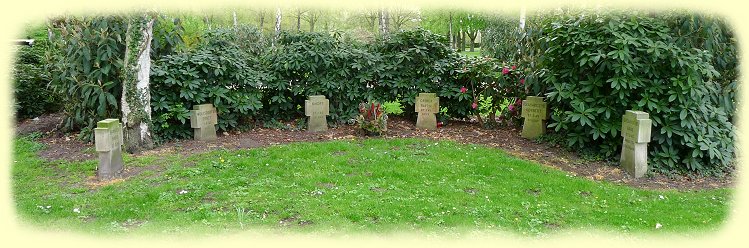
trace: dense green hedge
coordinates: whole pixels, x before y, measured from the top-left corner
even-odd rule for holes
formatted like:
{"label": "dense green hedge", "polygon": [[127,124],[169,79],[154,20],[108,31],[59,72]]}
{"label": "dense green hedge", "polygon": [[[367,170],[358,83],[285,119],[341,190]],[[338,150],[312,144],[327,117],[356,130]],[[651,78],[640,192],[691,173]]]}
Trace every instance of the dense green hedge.
{"label": "dense green hedge", "polygon": [[489,58],[464,58],[450,49],[445,38],[422,29],[403,31],[367,44],[345,42],[343,38],[325,33],[289,32],[283,33],[275,46],[260,48],[248,48],[239,46],[245,40],[263,41],[261,37],[238,33],[229,28],[207,33],[202,39],[204,44],[195,49],[167,56],[154,62],[152,73],[152,101],[156,133],[161,139],[185,138],[190,136],[189,107],[212,101],[219,111],[219,130],[235,128],[242,119],[253,119],[266,122],[281,119],[286,120],[303,117],[303,101],[310,95],[325,95],[331,102],[329,121],[349,122],[357,116],[359,103],[373,101],[398,101],[403,105],[406,115],[413,115],[415,97],[421,92],[436,92],[441,98],[443,109],[440,118],[462,118],[480,112],[472,103],[482,99],[496,99],[485,112],[501,110],[502,99],[511,98],[517,115],[520,106],[513,102],[524,93],[519,70],[505,66],[510,73],[503,73],[500,61]]}
{"label": "dense green hedge", "polygon": [[49,44],[44,28],[38,28],[31,38],[35,40],[33,47],[26,46],[18,47],[16,58],[13,69],[14,97],[15,95],[14,108],[15,116],[18,120],[36,117],[43,114],[57,112],[61,107],[61,96],[53,91],[49,86],[50,76],[50,72],[45,69],[45,52],[48,50]]}
{"label": "dense green hedge", "polygon": [[556,16],[554,21],[545,26],[542,42],[546,49],[539,63],[546,72],[543,81],[549,88],[547,95],[553,110],[549,127],[565,135],[569,147],[593,147],[609,157],[616,157],[621,148],[621,117],[626,109],[647,111],[653,121],[652,138],[649,148],[649,161],[656,169],[665,171],[682,170],[710,172],[730,170],[733,166],[734,150],[734,126],[731,122],[734,112],[735,73],[736,69],[735,42],[725,24],[707,17],[680,15],[669,15],[657,18],[642,14],[625,13],[589,14],[583,15],[568,15]]}
{"label": "dense green hedge", "polygon": [[237,127],[241,121],[254,117],[262,106],[260,87],[264,75],[255,68],[253,61],[247,52],[243,50],[234,42],[236,33],[225,29],[218,29],[205,33],[206,43],[199,45],[197,49],[165,56],[153,62],[151,74],[151,99],[153,127],[158,138],[188,138],[193,136],[190,127],[190,111],[194,105],[212,103],[218,112],[218,130],[225,130]]}

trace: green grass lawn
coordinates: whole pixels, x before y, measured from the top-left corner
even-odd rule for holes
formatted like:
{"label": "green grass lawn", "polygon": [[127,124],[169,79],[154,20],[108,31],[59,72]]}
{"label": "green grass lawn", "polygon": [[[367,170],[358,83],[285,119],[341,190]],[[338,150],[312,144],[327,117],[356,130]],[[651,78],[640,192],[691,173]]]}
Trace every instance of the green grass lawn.
{"label": "green grass lawn", "polygon": [[461,54],[468,57],[477,57],[481,56],[481,49],[479,48],[474,48],[474,50],[473,52],[469,51],[469,48],[464,48],[466,49],[462,52],[459,53]]}
{"label": "green grass lawn", "polygon": [[689,192],[641,190],[569,176],[563,172],[518,159],[496,149],[450,142],[413,139],[376,139],[293,144],[246,150],[220,150],[188,157],[166,154],[134,158],[125,156],[126,167],[148,169],[123,181],[93,188],[84,183],[95,174],[96,161],[72,162],[58,161],[46,162],[34,155],[43,145],[26,138],[17,138],[15,142],[12,185],[16,209],[22,222],[46,230],[68,230],[99,234],[117,234],[188,233],[209,234],[235,232],[245,229],[291,232],[338,233],[424,231],[429,232],[498,231],[532,236],[572,230],[600,230],[624,233],[684,233],[703,234],[718,230],[727,218],[733,190],[726,189]]}

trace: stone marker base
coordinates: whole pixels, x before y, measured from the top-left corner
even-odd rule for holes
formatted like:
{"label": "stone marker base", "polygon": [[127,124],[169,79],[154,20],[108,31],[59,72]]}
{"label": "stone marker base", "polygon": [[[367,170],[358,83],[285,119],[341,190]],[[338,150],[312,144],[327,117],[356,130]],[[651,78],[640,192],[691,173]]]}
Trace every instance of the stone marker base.
{"label": "stone marker base", "polygon": [[544,134],[545,134],[546,129],[545,127],[545,123],[540,120],[535,121],[531,120],[526,120],[523,126],[522,132],[521,133],[521,137],[528,139],[534,139]]}
{"label": "stone marker base", "polygon": [[636,178],[640,178],[644,176],[647,171],[647,143],[637,143],[625,142],[622,149],[621,158],[621,164],[623,168],[628,174],[632,175]]}
{"label": "stone marker base", "polygon": [[420,129],[435,130],[436,130],[437,126],[436,115],[432,113],[418,113],[417,123],[416,124],[416,128]]}
{"label": "stone marker base", "polygon": [[194,128],[194,138],[195,140],[204,141],[213,141],[217,140],[215,125],[209,125],[199,128]]}
{"label": "stone marker base", "polygon": [[327,131],[328,127],[327,128],[327,123],[326,116],[324,115],[314,115],[309,117],[308,130],[308,132],[320,132]]}
{"label": "stone marker base", "polygon": [[97,177],[101,180],[107,180],[121,177],[123,169],[122,148],[115,148],[110,151],[104,152],[98,152],[99,156],[99,162],[97,172]]}

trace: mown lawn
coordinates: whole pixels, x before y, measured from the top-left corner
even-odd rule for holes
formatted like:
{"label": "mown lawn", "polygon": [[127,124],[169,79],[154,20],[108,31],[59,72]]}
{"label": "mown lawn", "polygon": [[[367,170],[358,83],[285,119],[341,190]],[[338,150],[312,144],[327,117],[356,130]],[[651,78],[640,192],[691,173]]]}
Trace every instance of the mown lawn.
{"label": "mown lawn", "polygon": [[20,221],[45,230],[68,230],[99,234],[122,233],[195,233],[206,234],[234,232],[246,229],[288,232],[338,233],[422,231],[432,232],[499,231],[532,236],[579,229],[613,231],[621,233],[682,233],[707,234],[719,229],[728,216],[733,190],[725,189],[688,192],[643,190],[577,178],[560,171],[515,158],[497,149],[449,142],[412,139],[375,139],[294,144],[246,150],[221,150],[185,157],[168,154],[125,158],[126,167],[144,169],[141,173],[121,181],[101,186],[87,184],[94,175],[97,161],[71,162],[42,160],[34,153],[44,146],[26,137],[14,140],[14,162],[12,168],[13,197]]}

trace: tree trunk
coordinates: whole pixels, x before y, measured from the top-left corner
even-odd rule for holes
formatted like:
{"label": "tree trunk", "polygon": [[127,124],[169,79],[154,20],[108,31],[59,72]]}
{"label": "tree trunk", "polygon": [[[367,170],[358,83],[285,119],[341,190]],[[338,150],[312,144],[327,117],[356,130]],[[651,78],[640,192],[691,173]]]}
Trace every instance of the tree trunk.
{"label": "tree trunk", "polygon": [[260,14],[259,23],[259,30],[262,35],[264,28],[264,18],[265,14],[264,12]]}
{"label": "tree trunk", "polygon": [[237,18],[236,11],[233,11],[233,24],[235,31],[236,31],[238,27]]}
{"label": "tree trunk", "polygon": [[300,32],[301,20],[301,15],[303,14],[300,10],[297,14],[296,31],[299,32]]}
{"label": "tree trunk", "polygon": [[272,45],[274,46],[276,42],[280,36],[281,30],[281,23],[282,13],[280,8],[277,8],[276,14],[275,33]]}
{"label": "tree trunk", "polygon": [[522,7],[521,10],[520,16],[519,27],[521,31],[524,30],[526,18],[525,13],[526,15],[526,11],[525,7]]}
{"label": "tree trunk", "polygon": [[149,87],[150,65],[150,54],[154,20],[151,16],[145,15],[129,18],[126,33],[125,42],[126,46],[123,66],[122,81],[122,86],[123,90],[121,99],[123,131],[125,147],[127,152],[132,153],[153,148],[153,143],[150,126],[151,120],[150,93]]}
{"label": "tree trunk", "polygon": [[209,31],[210,30],[212,29],[211,24],[211,23],[208,16],[204,16],[204,22],[206,25]]}
{"label": "tree trunk", "polygon": [[448,36],[450,40],[450,48],[455,49],[455,41],[453,35],[453,29],[452,31],[453,26],[452,13],[449,13],[449,32]]}
{"label": "tree trunk", "polygon": [[388,17],[388,13],[386,9],[382,8],[380,12],[379,13],[379,22],[380,34],[383,36],[387,36],[388,34],[388,23],[389,25]]}
{"label": "tree trunk", "polygon": [[470,52],[474,52],[474,48],[475,46],[474,42],[476,38],[477,34],[477,30],[471,31],[470,30],[467,32],[466,33],[469,39],[469,42]]}
{"label": "tree trunk", "polygon": [[464,32],[461,27],[459,34],[458,45],[458,52],[460,52],[464,51],[465,45],[465,36]]}

